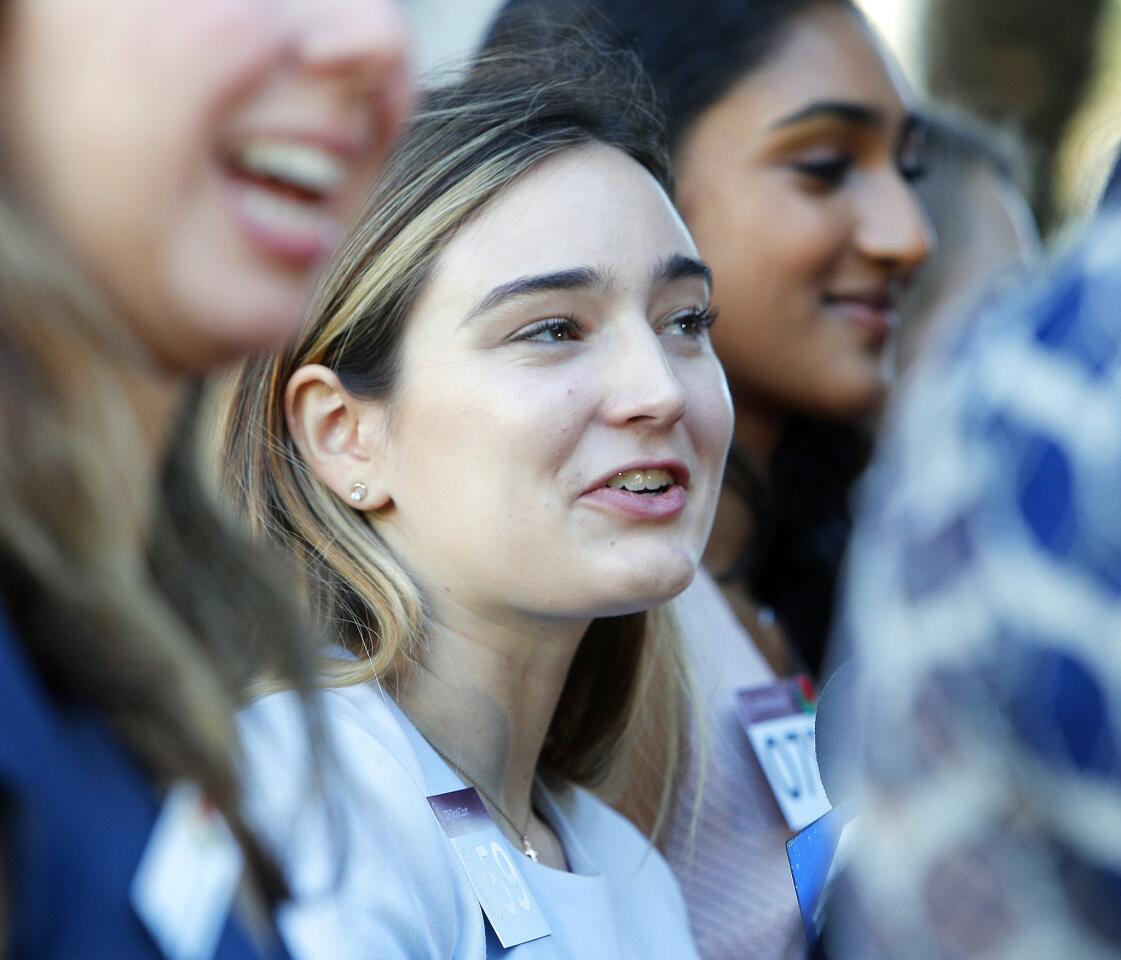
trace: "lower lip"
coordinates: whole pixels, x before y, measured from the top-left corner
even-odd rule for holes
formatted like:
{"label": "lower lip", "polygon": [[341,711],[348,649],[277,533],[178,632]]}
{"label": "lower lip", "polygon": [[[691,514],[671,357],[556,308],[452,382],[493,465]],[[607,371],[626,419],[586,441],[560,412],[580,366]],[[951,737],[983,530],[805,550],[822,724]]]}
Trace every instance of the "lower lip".
{"label": "lower lip", "polygon": [[674,485],[661,494],[642,494],[609,487],[598,488],[584,495],[583,499],[589,500],[602,508],[639,520],[656,520],[673,518],[679,515],[684,509],[686,498],[685,488],[679,485]]}
{"label": "lower lip", "polygon": [[306,223],[279,224],[274,217],[259,214],[254,203],[254,194],[269,195],[268,189],[245,183],[232,176],[224,175],[223,190],[226,202],[235,222],[251,245],[267,258],[287,268],[304,271],[319,265],[334,249],[339,237],[339,224],[324,208],[310,205],[308,212],[312,215]]}
{"label": "lower lip", "polygon": [[832,300],[826,302],[826,307],[865,334],[874,347],[882,346],[898,323],[898,312],[892,308],[875,307],[858,301]]}

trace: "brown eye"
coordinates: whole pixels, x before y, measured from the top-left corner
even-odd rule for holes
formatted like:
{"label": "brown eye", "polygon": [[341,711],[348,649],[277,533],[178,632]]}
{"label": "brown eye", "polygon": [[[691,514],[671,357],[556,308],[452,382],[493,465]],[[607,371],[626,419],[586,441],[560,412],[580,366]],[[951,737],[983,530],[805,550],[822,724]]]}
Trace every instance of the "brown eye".
{"label": "brown eye", "polygon": [[711,308],[695,309],[673,315],[668,320],[662,329],[671,336],[687,337],[697,339],[703,337],[715,322],[717,317],[717,311]]}
{"label": "brown eye", "polygon": [[577,339],[580,332],[580,328],[574,319],[566,317],[554,317],[539,322],[513,336],[510,340],[522,342],[540,342],[551,343],[571,341]]}

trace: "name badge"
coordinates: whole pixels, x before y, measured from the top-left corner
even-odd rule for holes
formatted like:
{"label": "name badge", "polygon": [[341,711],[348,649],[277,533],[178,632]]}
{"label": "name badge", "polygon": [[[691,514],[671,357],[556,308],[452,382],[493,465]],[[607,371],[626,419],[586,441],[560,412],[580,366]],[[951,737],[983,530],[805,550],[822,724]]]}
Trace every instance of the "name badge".
{"label": "name badge", "polygon": [[550,935],[551,931],[518,868],[509,855],[501,835],[474,787],[428,797],[428,801],[464,867],[486,917],[504,949]]}
{"label": "name badge", "polygon": [[168,960],[211,960],[228,917],[244,867],[244,855],[220,813],[208,803],[197,785],[185,782],[175,785],[168,793],[130,888],[132,906]]}
{"label": "name badge", "polygon": [[821,782],[816,758],[814,725],[816,708],[816,696],[808,676],[798,676],[765,686],[740,690],[736,695],[737,712],[787,824],[792,830],[799,831],[829,811],[830,805]]}

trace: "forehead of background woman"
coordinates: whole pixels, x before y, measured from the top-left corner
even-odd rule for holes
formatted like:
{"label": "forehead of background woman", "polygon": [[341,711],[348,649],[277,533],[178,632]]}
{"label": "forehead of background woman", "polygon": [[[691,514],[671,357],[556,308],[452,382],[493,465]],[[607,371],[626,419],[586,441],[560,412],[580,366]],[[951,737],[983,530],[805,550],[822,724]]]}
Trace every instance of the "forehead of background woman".
{"label": "forehead of background woman", "polygon": [[303,313],[308,282],[350,217],[409,101],[403,24],[394,0],[112,0],[8,0],[0,40],[0,141],[6,174],[62,238],[92,278],[105,290],[161,364],[178,369],[200,368],[250,349],[279,346]]}

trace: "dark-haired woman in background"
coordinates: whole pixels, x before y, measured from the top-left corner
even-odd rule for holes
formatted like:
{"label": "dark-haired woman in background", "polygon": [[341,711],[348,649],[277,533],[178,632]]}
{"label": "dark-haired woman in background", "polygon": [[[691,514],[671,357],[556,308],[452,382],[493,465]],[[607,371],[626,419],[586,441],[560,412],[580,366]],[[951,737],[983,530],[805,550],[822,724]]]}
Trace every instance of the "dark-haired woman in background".
{"label": "dark-haired woman in background", "polygon": [[192,408],[189,379],[250,352],[278,347],[295,331],[318,267],[355,211],[410,98],[402,19],[392,0],[292,0],[274,5],[226,0],[8,0],[0,5],[0,756],[0,955],[13,958],[255,957],[281,955],[267,912],[285,886],[246,828],[241,806],[234,713],[250,675],[264,669],[303,689],[309,672],[308,636],[280,581],[224,522],[197,482],[182,411]]}
{"label": "dark-haired woman in background", "polygon": [[[907,182],[919,173],[921,131],[908,110],[906,89],[862,15],[844,0],[556,0],[516,0],[501,14],[493,34],[531,32],[536,18],[579,18],[638,55],[662,98],[678,190],[678,205],[714,275],[714,302],[722,313],[713,338],[730,379],[737,419],[735,442],[706,564],[751,638],[745,636],[710,582],[700,578],[679,602],[688,648],[712,722],[711,756],[699,819],[693,820],[697,771],[679,787],[676,810],[662,844],[683,882],[700,950],[709,957],[778,956],[792,946],[799,923],[782,844],[787,832],[734,713],[733,691],[821,661],[831,616],[834,584],[849,530],[849,489],[866,462],[871,444],[862,422],[878,410],[885,394],[882,355],[902,288],[929,251],[928,226]],[[656,742],[635,749],[634,776],[620,792],[622,810],[651,828],[660,763]]]}

